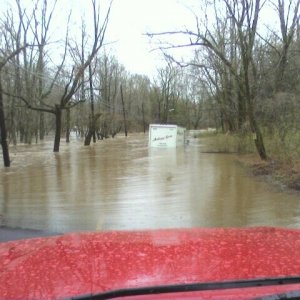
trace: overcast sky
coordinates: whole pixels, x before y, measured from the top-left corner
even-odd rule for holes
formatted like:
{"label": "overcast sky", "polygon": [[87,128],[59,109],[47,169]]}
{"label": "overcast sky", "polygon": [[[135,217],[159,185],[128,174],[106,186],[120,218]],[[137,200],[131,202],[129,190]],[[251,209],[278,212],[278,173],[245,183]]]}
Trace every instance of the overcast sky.
{"label": "overcast sky", "polygon": [[[150,38],[144,35],[148,32],[158,32],[178,29],[194,25],[195,21],[193,16],[187,6],[191,7],[194,0],[114,0],[113,3],[106,38],[106,42],[115,42],[108,47],[118,58],[119,62],[123,64],[129,72],[136,73],[145,74],[151,77],[156,73],[157,68],[161,67],[163,63],[162,56],[159,50],[155,51],[156,45],[150,43]],[[89,1],[85,0],[72,0],[73,10],[79,9],[81,13],[83,10],[83,5],[90,9]],[[102,3],[107,2],[110,0],[102,0]]]}
{"label": "overcast sky", "polygon": [[[112,43],[107,47],[107,51],[111,51],[125,67],[129,71],[133,73],[145,74],[152,78],[156,72],[157,68],[161,67],[163,63],[162,56],[159,51],[152,51],[156,46],[149,43],[149,38],[143,34],[150,32],[157,32],[178,29],[191,24],[194,19],[188,8],[185,5],[189,6],[197,0],[113,0],[108,29],[105,41]],[[81,21],[83,15],[86,22],[92,25],[92,8],[90,0],[58,0],[52,24],[52,40],[64,39],[68,11],[72,9],[72,17],[70,29],[73,33],[80,29]],[[1,4],[0,9],[1,15],[6,11],[8,7],[16,8],[15,0],[1,0]],[[35,0],[21,0],[21,5],[31,11]],[[99,0],[101,10],[104,16],[110,0]],[[50,7],[54,0],[47,0]]]}
{"label": "overcast sky", "polygon": [[[106,42],[116,42],[108,47],[117,57],[120,63],[124,65],[129,72],[136,73],[145,74],[151,77],[155,76],[157,69],[163,66],[164,62],[162,55],[159,50],[154,51],[157,47],[149,38],[145,33],[180,30],[186,28],[195,30],[196,26],[195,14],[203,13],[204,8],[199,5],[204,1],[194,0],[113,0],[112,8],[106,38]],[[72,8],[75,16],[84,13],[88,16],[85,20],[90,21],[91,4],[89,0],[58,0],[70,5],[65,5],[65,7]],[[184,57],[186,61],[188,57],[192,57],[192,48],[177,50],[177,58]],[[261,14],[261,20],[260,24],[271,20],[268,16],[270,9],[265,9]],[[110,0],[100,0],[104,12]],[[178,42],[173,35],[172,39],[174,43]]]}
{"label": "overcast sky", "polygon": [[[149,38],[143,34],[150,32],[159,32],[186,28],[195,29],[195,18],[192,12],[198,13],[202,8],[197,6],[202,2],[198,0],[113,0],[112,8],[106,38],[106,42],[113,43],[107,46],[107,51],[111,51],[125,67],[129,71],[133,73],[145,74],[151,77],[155,76],[157,68],[164,66],[162,56],[159,50],[153,51],[156,47],[156,44],[151,44]],[[91,1],[87,0],[58,0],[53,25],[53,33],[62,39],[65,33],[65,26],[68,15],[68,11],[72,9],[72,19],[70,28],[73,32],[80,28],[81,18],[83,15],[87,23],[92,23],[91,6]],[[110,0],[100,0],[101,10],[104,15]],[[7,6],[13,4],[14,0],[3,0],[1,9],[3,13]],[[190,55],[192,49],[180,49],[180,56],[185,57]],[[22,5],[32,6],[33,0],[21,0]],[[265,20],[269,18],[265,15],[262,19]],[[48,0],[49,5],[53,0]]]}

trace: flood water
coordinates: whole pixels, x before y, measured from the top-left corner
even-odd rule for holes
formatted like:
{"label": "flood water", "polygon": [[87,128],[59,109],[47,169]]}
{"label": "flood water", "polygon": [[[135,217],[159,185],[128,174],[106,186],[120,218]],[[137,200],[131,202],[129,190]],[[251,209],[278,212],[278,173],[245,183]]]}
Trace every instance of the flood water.
{"label": "flood water", "polygon": [[11,149],[12,168],[8,169],[1,167],[0,192],[0,223],[13,227],[40,229],[56,232],[65,232],[83,230],[137,229],[183,227],[210,227],[275,226],[300,228],[300,202],[299,195],[281,192],[264,182],[247,174],[243,168],[235,162],[235,157],[231,155],[200,153],[206,143],[200,139],[191,139],[189,145],[175,149],[149,149],[147,143],[147,136],[136,134],[127,138],[121,137],[98,142],[90,147],[84,147],[83,142],[74,138],[70,144],[61,143],[61,152],[57,154],[52,153],[52,140],[38,145],[20,146]]}

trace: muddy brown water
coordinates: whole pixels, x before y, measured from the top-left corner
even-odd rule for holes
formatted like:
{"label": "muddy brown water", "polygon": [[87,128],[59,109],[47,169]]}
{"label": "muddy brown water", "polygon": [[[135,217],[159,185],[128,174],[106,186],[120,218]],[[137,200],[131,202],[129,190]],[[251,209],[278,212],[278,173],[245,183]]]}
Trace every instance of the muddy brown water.
{"label": "muddy brown water", "polygon": [[127,138],[121,137],[98,142],[90,147],[84,147],[81,140],[73,139],[69,145],[62,141],[60,154],[52,154],[52,141],[47,141],[37,145],[11,147],[12,168],[8,169],[1,167],[0,194],[0,224],[13,227],[48,230],[55,232],[65,232],[83,230],[97,230],[190,227],[221,227],[276,226],[295,228],[300,228],[300,202],[299,195],[278,191],[267,183],[248,175],[242,167],[235,162],[235,157],[231,155],[202,153],[206,143],[199,139],[191,138],[188,146],[175,149],[149,149],[147,143],[147,136],[136,134]]}

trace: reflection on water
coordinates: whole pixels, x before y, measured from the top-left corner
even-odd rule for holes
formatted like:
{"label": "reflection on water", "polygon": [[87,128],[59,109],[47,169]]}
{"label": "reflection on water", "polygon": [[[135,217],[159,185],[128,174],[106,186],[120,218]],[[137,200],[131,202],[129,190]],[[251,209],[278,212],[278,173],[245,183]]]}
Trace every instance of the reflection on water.
{"label": "reflection on water", "polygon": [[45,142],[39,145],[20,146],[12,151],[12,168],[8,170],[2,168],[0,187],[0,221],[8,226],[37,229],[43,229],[60,232],[83,230],[133,229],[179,227],[232,227],[264,225],[300,228],[300,203],[298,196],[275,191],[265,183],[249,177],[241,167],[234,162],[234,157],[229,155],[201,153],[201,140],[192,139],[190,144],[184,148],[172,149],[149,149],[145,135],[134,135],[126,139],[122,137],[99,142],[89,147],[82,146],[82,141],[73,141],[68,145],[63,143],[60,154],[51,153],[52,142]]}

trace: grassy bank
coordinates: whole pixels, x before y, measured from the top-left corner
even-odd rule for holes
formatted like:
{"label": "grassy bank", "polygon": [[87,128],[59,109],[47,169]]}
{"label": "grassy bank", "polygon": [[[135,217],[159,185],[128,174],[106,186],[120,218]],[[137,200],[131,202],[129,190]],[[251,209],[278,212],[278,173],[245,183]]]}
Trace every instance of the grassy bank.
{"label": "grassy bank", "polygon": [[278,134],[276,132],[272,132],[272,134],[266,134],[264,139],[267,152],[269,157],[268,161],[261,161],[258,155],[257,155],[252,135],[248,134],[231,134],[211,133],[201,134],[196,137],[205,139],[205,148],[202,152],[221,153],[234,153],[238,154],[237,159],[252,172],[255,176],[267,176],[272,179],[273,182],[279,183],[289,188],[300,191],[300,133],[295,132],[287,134],[284,139]]}

